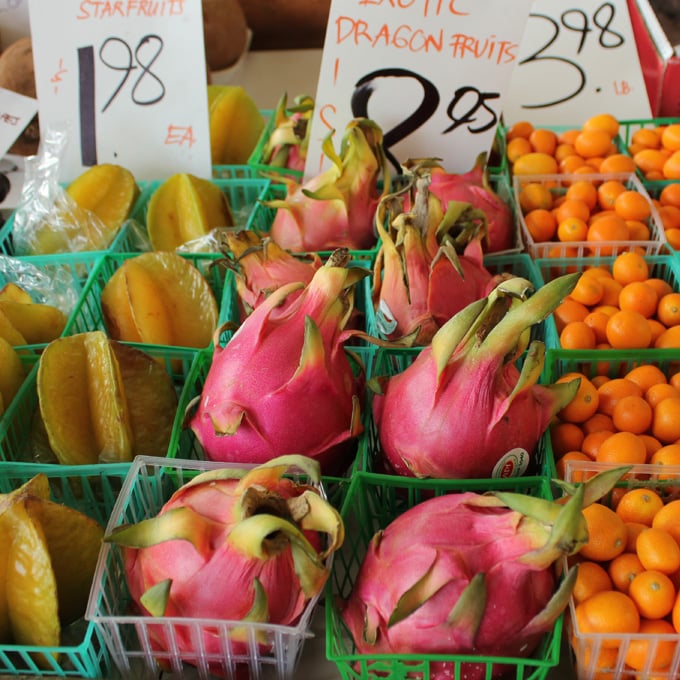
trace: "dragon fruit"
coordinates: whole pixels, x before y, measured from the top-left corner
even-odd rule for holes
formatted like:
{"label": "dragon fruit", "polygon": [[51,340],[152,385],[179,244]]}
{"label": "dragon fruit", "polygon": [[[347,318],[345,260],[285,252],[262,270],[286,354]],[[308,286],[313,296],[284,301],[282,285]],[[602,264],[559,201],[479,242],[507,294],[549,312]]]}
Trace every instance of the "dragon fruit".
{"label": "dragon fruit", "polygon": [[[443,214],[441,202],[428,191],[433,178],[428,166],[415,166],[409,172],[410,182],[398,191],[383,198],[376,212],[376,228],[381,239],[381,243],[374,267],[373,288],[373,301],[378,329],[389,341],[414,334],[414,344],[427,345],[438,329],[455,314],[471,302],[487,295],[506,275],[493,276],[484,266],[482,242],[488,232],[485,213],[467,203],[450,200]],[[406,212],[400,204],[400,196],[411,208]]]}
{"label": "dragon fruit", "polygon": [[278,103],[274,115],[274,128],[264,147],[262,155],[265,163],[271,167],[284,168],[302,172],[305,166],[309,142],[310,122],[314,107],[314,99],[309,96],[299,96],[295,98],[293,106],[289,107],[287,103],[287,94],[284,93]]}
{"label": "dragon fruit", "polygon": [[[433,496],[409,508],[372,536],[348,597],[340,602],[340,614],[355,643],[358,655],[368,656],[367,668],[373,673],[371,655],[473,655],[487,657],[529,657],[567,605],[578,569],[572,566],[560,582],[556,576],[556,563],[578,552],[587,541],[587,528],[582,508],[608,492],[629,468],[616,468],[592,478],[588,483],[573,488],[567,503],[559,503],[524,494],[498,491],[487,495],[469,491]],[[499,663],[492,666],[468,659],[429,661],[429,678],[435,680],[491,680],[513,670],[513,665]],[[404,659],[402,669],[393,668],[394,677],[423,678],[421,663],[416,671],[407,673],[409,661]],[[376,664],[375,678],[389,667],[383,656]]]}
{"label": "dragon fruit", "polygon": [[[224,639],[217,633],[215,620],[257,624],[306,625],[312,607],[327,580],[332,554],[344,541],[344,524],[339,514],[319,492],[320,469],[317,462],[301,456],[282,456],[252,469],[222,468],[203,472],[174,492],[155,517],[115,528],[104,540],[122,546],[126,580],[136,609],[143,616],[212,619],[211,625],[198,624],[198,630],[182,624],[173,626],[147,625],[152,647],[163,666],[163,653],[179,654],[181,661],[196,665],[199,658],[209,659],[210,672],[229,676]],[[271,654],[276,641],[273,633],[260,626],[251,639],[245,626],[231,625],[228,634],[232,657]],[[291,471],[305,474],[308,484],[285,475]]]}
{"label": "dragon fruit", "polygon": [[481,153],[472,168],[467,173],[448,173],[435,159],[421,160],[409,160],[403,166],[407,170],[415,166],[429,166],[432,178],[429,190],[441,203],[443,213],[449,201],[458,201],[471,204],[485,213],[488,225],[488,233],[484,242],[484,251],[492,253],[510,249],[514,246],[515,225],[511,208],[491,186],[486,165],[487,153]]}
{"label": "dragon fruit", "polygon": [[[547,385],[536,384],[544,365],[545,345],[538,339],[527,345],[530,328],[545,318],[573,288],[580,274],[576,273],[555,278],[524,300],[531,282],[516,276],[499,284],[488,296],[470,304],[444,324],[433,337],[431,345],[424,348],[404,371],[388,378],[376,379],[383,392],[373,399],[373,412],[385,461],[396,475],[441,478],[484,478],[522,473],[552,417],[573,398],[578,387],[578,380]],[[521,373],[514,362],[525,352]]]}
{"label": "dragon fruit", "polygon": [[387,164],[382,142],[382,131],[373,121],[363,118],[356,118],[348,123],[343,136],[339,155],[334,151],[331,132],[324,141],[321,148],[333,163],[328,169],[302,183],[284,178],[286,185],[286,198],[262,201],[263,205],[276,209],[271,228],[271,237],[283,248],[296,252],[331,250],[342,246],[354,251],[373,247],[377,239],[373,226],[375,212],[382,193],[389,191],[389,180],[384,181],[382,192],[378,182],[380,176],[387,177]]}
{"label": "dragon fruit", "polygon": [[279,455],[297,453],[318,459],[325,474],[336,474],[344,469],[356,446],[356,438],[363,430],[361,418],[362,371],[356,376],[343,344],[355,332],[344,329],[353,312],[355,284],[371,272],[366,269],[349,266],[349,252],[339,248],[316,273],[309,284],[289,283],[275,290],[249,315],[224,347],[216,346],[197,408],[189,423],[209,460],[260,463]]}
{"label": "dragon fruit", "polygon": [[224,237],[227,247],[234,259],[226,258],[225,262],[235,271],[237,294],[241,304],[241,316],[242,320],[272,292],[287,283],[301,282],[308,284],[313,277],[315,272],[322,264],[321,258],[315,253],[297,257],[279,246],[270,237],[263,237],[251,230],[228,231]]}

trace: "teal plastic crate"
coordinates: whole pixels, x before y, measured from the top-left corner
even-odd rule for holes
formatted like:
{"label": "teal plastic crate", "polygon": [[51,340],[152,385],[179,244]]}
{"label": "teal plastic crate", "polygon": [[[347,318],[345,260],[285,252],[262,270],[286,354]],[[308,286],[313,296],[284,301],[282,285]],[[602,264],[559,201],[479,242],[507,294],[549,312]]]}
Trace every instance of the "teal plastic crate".
{"label": "teal plastic crate", "polygon": [[[106,330],[101,303],[102,291],[116,270],[126,261],[137,257],[141,253],[108,253],[100,259],[89,278],[77,305],[71,317],[68,322],[64,333],[68,334],[96,330]],[[224,319],[224,306],[230,304],[229,300],[225,300],[225,290],[230,290],[225,285],[225,280],[232,274],[219,265],[220,255],[201,253],[183,253],[179,255],[189,262],[201,273],[208,283],[217,303],[219,315],[217,320]]]}
{"label": "teal plastic crate", "polygon": [[[22,354],[22,360],[26,364],[27,376],[16,395],[0,418],[0,463],[23,463],[34,466],[41,466],[54,463],[54,456],[50,452],[45,433],[38,425],[39,407],[37,389],[37,372],[40,355],[37,350],[28,354]],[[181,393],[197,352],[191,349],[129,343],[125,343],[143,351],[163,364],[171,377],[179,400]],[[177,412],[175,418],[181,420],[181,414]],[[158,451],[159,455],[167,453]]]}
{"label": "teal plastic crate", "polygon": [[[484,266],[492,275],[509,274],[527,279],[538,289],[542,284],[540,273],[531,257],[525,253],[498,253],[486,255],[483,262]],[[384,339],[385,335],[381,329],[381,325],[378,320],[373,302],[367,306],[367,331],[373,336]],[[536,332],[533,337],[539,337]]]}
{"label": "teal plastic crate", "polygon": [[[357,469],[366,473],[393,476],[397,477],[389,466],[383,455],[378,427],[373,416],[373,391],[369,388],[367,392],[367,402],[364,419],[365,431],[360,440],[357,461]],[[412,364],[423,349],[421,346],[412,348],[378,348],[373,361],[373,366],[370,377],[373,381],[399,374]],[[550,476],[549,459],[546,452],[546,433],[537,442],[535,450],[531,452],[528,466],[522,476]],[[521,367],[523,356],[517,362],[518,367]],[[510,443],[508,449],[513,448]]]}
{"label": "teal plastic crate", "polygon": [[[292,680],[306,640],[311,636],[310,623],[319,595],[310,600],[296,625],[286,625],[185,617],[154,617],[137,615],[130,611],[131,598],[125,577],[122,549],[107,542],[102,548],[86,615],[87,620],[94,623],[104,639],[119,677],[153,679],[162,676],[160,664],[175,677],[187,677],[207,680],[216,676],[233,678],[246,677],[276,680]],[[193,460],[177,460],[140,456],[132,465],[110,516],[107,533],[111,532],[115,527],[153,517],[176,490],[203,471],[224,468],[224,464]],[[188,635],[195,641],[196,660],[192,665],[184,664],[177,646],[178,639]],[[154,649],[151,640],[152,629],[160,625],[176,645],[161,653]],[[203,643],[203,636],[206,626],[213,630],[224,642],[218,651],[206,649]],[[232,634],[244,635],[247,648],[245,653],[236,654],[228,641]],[[253,466],[230,464],[232,468],[249,469]],[[322,495],[326,492],[322,483],[316,486]]]}
{"label": "teal plastic crate", "polygon": [[[638,365],[653,365],[658,367],[669,377],[680,370],[680,352],[676,349],[622,350],[576,350],[550,349],[547,353],[541,381],[546,384],[555,382],[565,374],[573,372],[582,373],[590,378],[600,374],[611,378],[620,378]],[[550,437],[550,429],[545,438],[546,474],[552,478],[557,477],[555,454]]]}
{"label": "teal plastic crate", "polygon": [[[63,630],[62,643],[56,647],[35,646],[12,644],[0,644],[0,672],[2,676],[78,678],[111,678],[114,668],[102,634],[93,623],[83,619]],[[48,478],[52,500],[85,513],[105,528],[130,465],[124,464],[98,466],[23,465],[2,462],[0,466],[0,493],[8,493],[27,481],[39,472],[45,474]],[[35,654],[45,655],[50,653],[59,654],[57,659],[50,658],[48,669],[37,666]]]}
{"label": "teal plastic crate", "polygon": [[[269,180],[263,178],[243,177],[237,177],[240,171],[234,166],[230,166],[233,176],[225,179],[212,178],[212,182],[217,185],[225,196],[233,215],[236,228],[250,229],[253,221],[253,213],[260,199],[265,196],[270,184]],[[156,180],[148,183],[142,192],[133,212],[131,218],[145,230],[149,202],[154,192],[160,187],[164,180]]]}
{"label": "teal plastic crate", "polygon": [[[621,141],[621,150],[629,155],[629,147],[632,142],[632,137],[637,130],[644,128],[652,129],[670,124],[676,124],[680,123],[680,117],[660,117],[662,118],[640,119],[628,119],[619,121],[619,137]],[[638,168],[636,173],[640,180],[648,190],[652,193],[677,180],[650,180],[646,179],[643,172]]]}
{"label": "teal plastic crate", "polygon": [[[574,258],[537,258],[535,262],[540,278],[540,286],[561,275],[575,271],[582,272],[591,266],[604,267],[610,270],[616,256],[601,256],[584,259]],[[645,255],[650,271],[650,278],[659,278],[669,283],[675,292],[680,291],[680,260],[677,254],[671,255]],[[552,314],[544,321],[546,346],[550,349],[561,349],[559,334]],[[653,349],[635,350],[643,356]],[[619,350],[623,352],[630,352],[630,350]]]}
{"label": "teal plastic crate", "polygon": [[508,680],[543,680],[559,664],[563,617],[559,618],[552,630],[543,637],[534,655],[528,658],[508,658],[467,655],[362,655],[357,652],[356,647],[341,617],[340,602],[349,597],[358,571],[372,537],[407,509],[432,496],[467,491],[484,492],[494,490],[504,490],[530,494],[544,498],[551,498],[548,480],[536,477],[489,480],[436,481],[392,477],[358,472],[353,478],[341,511],[346,526],[356,529],[347,533],[343,547],[335,556],[332,572],[326,588],[325,601],[326,648],[327,659],[335,663],[343,680],[394,680],[413,677],[431,678],[432,662],[448,662],[452,664],[451,678],[464,677],[464,662],[482,663],[487,678],[491,678],[496,663],[508,664],[508,670],[502,677]]}
{"label": "teal plastic crate", "polygon": [[[31,294],[33,302],[47,304],[58,307],[67,316],[66,325],[62,335],[67,333],[66,329],[69,325],[69,319],[73,316],[88,279],[103,254],[94,252],[85,253],[67,253],[48,256],[33,256],[22,258],[0,256],[0,288],[9,283],[15,283]],[[35,349],[38,345],[22,345],[18,349]]]}

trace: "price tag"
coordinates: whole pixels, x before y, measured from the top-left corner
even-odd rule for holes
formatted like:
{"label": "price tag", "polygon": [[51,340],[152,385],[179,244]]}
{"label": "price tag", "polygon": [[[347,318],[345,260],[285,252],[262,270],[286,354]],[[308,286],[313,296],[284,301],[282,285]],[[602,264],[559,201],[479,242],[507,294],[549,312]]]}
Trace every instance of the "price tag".
{"label": "price tag", "polygon": [[321,142],[331,129],[341,134],[352,117],[369,117],[382,127],[386,151],[394,172],[399,174],[401,164],[409,158],[438,157],[449,172],[462,172],[470,169],[479,153],[490,149],[502,109],[504,97],[531,5],[530,0],[401,0],[334,0],[331,4],[318,85],[305,176],[313,176],[328,164],[321,152]]}
{"label": "price tag", "polygon": [[176,172],[186,172],[210,178],[211,166],[206,73],[201,4],[182,0],[159,0],[152,2],[115,2],[88,0],[30,0],[30,17],[41,130],[68,125],[69,140],[60,179],[70,181],[90,166],[107,162],[119,164],[131,171],[138,180],[163,179]]}
{"label": "price tag", "polygon": [[0,36],[3,49],[7,47],[16,40],[30,35],[28,0],[0,0]]}
{"label": "price tag", "polygon": [[504,121],[509,125],[520,120],[530,120],[534,125],[579,126],[589,117],[601,113],[610,113],[621,119],[647,119],[653,117],[639,60],[626,0],[569,0],[534,0],[525,34],[522,40],[518,62],[512,74],[509,92],[503,111]]}
{"label": "price tag", "polygon": [[38,103],[36,99],[22,95],[0,87],[0,158],[5,155],[38,111]]}

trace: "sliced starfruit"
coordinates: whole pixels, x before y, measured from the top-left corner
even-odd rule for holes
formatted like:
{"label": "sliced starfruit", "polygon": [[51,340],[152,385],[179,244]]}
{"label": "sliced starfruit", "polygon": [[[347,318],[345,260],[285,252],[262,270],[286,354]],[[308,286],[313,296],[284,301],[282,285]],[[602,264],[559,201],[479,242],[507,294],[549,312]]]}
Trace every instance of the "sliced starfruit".
{"label": "sliced starfruit", "polygon": [[256,146],[264,128],[265,121],[254,100],[242,86],[210,84],[208,89],[209,118],[212,165],[240,165],[246,163]]}
{"label": "sliced starfruit", "polygon": [[58,339],[48,345],[41,356],[37,376],[37,391],[42,425],[45,429],[51,450],[61,464],[89,464],[128,461],[138,454],[166,455],[178,400],[171,378],[163,366],[145,352],[131,347],[121,348],[101,331],[91,331]]}
{"label": "sliced starfruit", "polygon": [[103,316],[108,333],[114,339],[131,342],[200,348],[207,347],[210,343],[217,324],[219,311],[214,294],[203,274],[187,259],[173,252],[153,251],[129,258],[113,273],[102,290],[101,301]]}
{"label": "sliced starfruit", "polygon": [[[61,628],[84,615],[104,529],[94,520],[79,511],[50,500],[49,482],[45,474],[39,473],[17,490],[0,496],[0,618],[0,642],[34,646],[56,647],[60,645]],[[45,654],[33,654],[34,661],[40,668],[50,668]],[[52,657],[58,658],[59,654],[51,650]]]}
{"label": "sliced starfruit", "polygon": [[132,172],[117,164],[105,163],[90,167],[69,184],[66,191],[76,202],[79,206],[94,213],[106,227],[107,234],[105,239],[110,242],[129,216],[139,196],[140,192],[138,185]]}
{"label": "sliced starfruit", "polygon": [[24,249],[26,254],[45,254],[102,250],[107,248],[130,215],[140,193],[139,187],[130,171],[115,164],[100,164],[88,168],[67,186],[65,192],[66,196],[58,201],[50,215],[39,225]]}
{"label": "sliced starfruit", "polygon": [[206,236],[213,228],[233,226],[234,220],[230,206],[225,195],[217,185],[211,181],[186,173],[176,173],[158,186],[149,199],[146,216],[147,231],[153,249],[161,251],[173,251],[185,243]]}
{"label": "sliced starfruit", "polygon": [[[6,604],[9,616],[12,640],[15,644],[35,646],[56,647],[60,644],[61,627],[59,621],[57,585],[50,558],[46,539],[41,527],[30,517],[22,500],[11,504],[0,516],[0,520],[8,529],[11,536],[7,547]],[[35,660],[40,667],[47,667],[48,661],[40,654]]]}
{"label": "sliced starfruit", "polygon": [[149,355],[131,346],[112,340],[111,345],[118,362],[125,391],[134,439],[134,455],[164,456],[168,449],[178,402],[177,395],[169,375],[164,366],[159,361],[150,361]]}
{"label": "sliced starfruit", "polygon": [[7,282],[0,290],[0,300],[11,300],[22,303],[28,304],[33,302],[33,299],[28,291],[14,282]]}
{"label": "sliced starfruit", "polygon": [[58,308],[50,304],[30,302],[26,303],[17,301],[13,299],[0,299],[0,311],[9,321],[28,344],[45,344],[60,336],[64,329],[67,321],[66,315]]}
{"label": "sliced starfruit", "polygon": [[28,344],[26,339],[16,328],[11,321],[0,308],[0,337],[6,340],[10,345],[15,346],[25,345]]}
{"label": "sliced starfruit", "polygon": [[46,541],[56,581],[59,606],[59,617],[62,625],[67,625],[81,618],[84,614],[104,532],[101,526],[97,521],[78,511],[65,505],[30,495],[24,502],[29,515],[42,528]]}
{"label": "sliced starfruit", "polygon": [[5,409],[7,408],[21,386],[26,376],[26,371],[19,355],[12,345],[5,338],[0,337],[0,403],[2,403]]}

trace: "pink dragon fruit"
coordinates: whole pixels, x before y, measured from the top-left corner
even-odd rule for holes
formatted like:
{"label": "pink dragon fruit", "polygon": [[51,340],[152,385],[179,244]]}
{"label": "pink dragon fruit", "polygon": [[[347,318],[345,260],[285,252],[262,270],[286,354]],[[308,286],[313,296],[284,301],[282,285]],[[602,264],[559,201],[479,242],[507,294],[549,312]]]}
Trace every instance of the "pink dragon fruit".
{"label": "pink dragon fruit", "polygon": [[[369,656],[368,669],[373,673],[371,655],[473,655],[487,657],[528,658],[567,606],[578,568],[572,567],[558,585],[555,564],[578,552],[588,539],[582,508],[611,489],[627,468],[616,468],[572,489],[573,495],[563,504],[519,493],[499,492],[484,494],[469,491],[436,496],[416,504],[375,533],[367,548],[349,596],[340,606],[340,614],[354,641],[359,655]],[[430,680],[492,680],[513,669],[512,664],[497,663],[487,669],[487,663],[466,659],[429,661]],[[423,678],[422,667],[404,676],[409,662],[403,659],[401,673],[394,666],[394,677]],[[386,670],[388,661],[376,661],[376,669]]]}
{"label": "pink dragon fruit", "polygon": [[[442,478],[482,478],[522,473],[551,418],[572,399],[578,387],[578,380],[550,385],[536,385],[544,363],[545,348],[543,342],[535,339],[526,350],[530,328],[545,318],[573,288],[580,273],[557,277],[524,300],[531,282],[516,276],[499,284],[488,296],[470,304],[441,327],[432,340],[405,370],[382,381],[382,394],[376,394],[373,401],[373,412],[385,461],[395,473],[407,476]],[[526,349],[521,372],[514,363]]]}
{"label": "pink dragon fruit", "polygon": [[[486,215],[468,203],[450,201],[444,214],[439,200],[429,192],[432,177],[429,166],[415,166],[410,170],[411,180],[403,189],[383,198],[376,212],[376,228],[382,242],[374,265],[373,301],[378,329],[389,341],[414,334],[414,344],[427,345],[438,329],[455,314],[471,302],[487,295],[505,275],[494,276],[484,267],[482,242],[487,233]],[[405,212],[399,201],[400,196],[406,196],[410,210]]]}
{"label": "pink dragon fruit", "polygon": [[[183,617],[213,620],[211,625],[198,624],[198,632],[187,625],[166,626],[147,625],[153,648],[157,653],[177,653],[184,662],[196,665],[200,657],[210,659],[210,672],[229,676],[224,639],[217,633],[215,620],[259,624],[304,625],[328,577],[331,556],[344,540],[344,525],[338,512],[319,494],[319,464],[301,456],[284,456],[252,469],[224,468],[203,472],[175,492],[155,517],[114,529],[104,540],[124,547],[123,552],[126,579],[133,602],[140,614],[155,617]],[[275,643],[274,633],[260,626],[250,641],[246,626],[232,625],[228,633],[232,657],[271,654]],[[305,474],[309,484],[284,476],[290,472]]]}
{"label": "pink dragon fruit", "polygon": [[297,282],[308,284],[316,271],[322,264],[321,258],[315,253],[296,256],[278,246],[270,237],[263,237],[251,230],[240,230],[227,232],[224,237],[227,247],[234,259],[224,259],[235,272],[237,293],[241,304],[241,316],[242,320],[274,291],[285,284]]}
{"label": "pink dragon fruit", "polygon": [[[331,133],[323,142],[322,149],[332,162],[332,166],[302,184],[286,178],[287,194],[284,199],[263,201],[264,205],[276,210],[271,229],[271,237],[283,248],[296,252],[331,250],[342,246],[352,250],[361,250],[373,247],[377,239],[373,226],[375,211],[381,196],[378,181],[381,175],[387,176],[387,164],[382,142],[382,131],[372,120],[357,117],[347,125],[342,141],[339,155],[334,151]],[[385,180],[382,193],[387,193],[390,182]]]}
{"label": "pink dragon fruit", "polygon": [[345,266],[349,263],[349,252],[339,248],[317,272],[309,284],[293,283],[282,286],[270,294],[244,321],[225,347],[216,346],[197,409],[189,423],[209,460],[260,463],[279,455],[297,453],[318,459],[325,474],[336,474],[344,469],[356,445],[356,438],[362,431],[360,397],[362,390],[362,375],[356,376],[343,345],[354,331],[344,330],[353,310],[355,284],[371,272],[365,269]]}
{"label": "pink dragon fruit", "polygon": [[278,103],[274,115],[274,127],[271,134],[264,147],[262,155],[265,163],[272,167],[292,169],[300,172],[304,170],[309,142],[309,133],[311,129],[310,121],[314,106],[314,98],[307,96],[299,96],[295,98],[293,106],[287,107],[287,94],[284,93]]}
{"label": "pink dragon fruit", "polygon": [[490,183],[486,165],[487,153],[482,153],[478,157],[472,169],[465,173],[449,173],[433,159],[407,161],[404,166],[407,170],[415,165],[428,165],[432,176],[432,181],[429,190],[441,202],[443,213],[449,201],[458,201],[471,204],[485,213],[488,225],[488,232],[484,244],[484,251],[491,253],[510,249],[514,246],[515,225],[511,207],[494,190]]}

